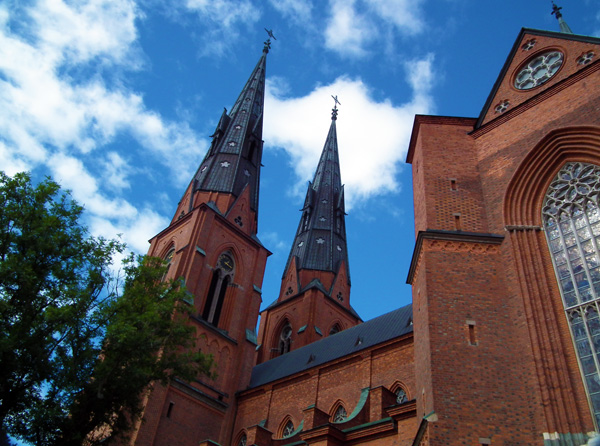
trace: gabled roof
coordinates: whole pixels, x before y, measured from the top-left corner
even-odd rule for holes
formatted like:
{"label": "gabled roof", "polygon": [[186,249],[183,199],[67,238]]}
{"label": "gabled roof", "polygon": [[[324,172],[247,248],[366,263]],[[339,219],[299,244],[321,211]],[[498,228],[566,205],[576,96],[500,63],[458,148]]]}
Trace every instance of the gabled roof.
{"label": "gabled roof", "polygon": [[412,305],[408,305],[366,322],[327,337],[258,365],[253,368],[249,388],[254,388],[279,379],[287,377],[292,375],[360,351],[412,332]]}
{"label": "gabled roof", "polygon": [[[562,42],[566,44],[570,42],[585,44],[600,45],[600,38],[557,32],[539,30],[527,28],[522,28],[486,101],[475,125],[475,130],[495,118],[489,114],[490,110],[496,102],[504,98],[497,97],[500,88],[507,82],[511,82],[512,72],[524,62],[519,59],[529,59],[530,55],[534,56],[539,49],[532,47],[530,53],[522,48],[525,36],[534,38],[538,37],[545,42],[545,46],[553,46],[550,44],[559,44]],[[518,94],[509,106],[513,108],[529,99],[532,95],[536,95],[544,91],[558,81],[560,77],[556,76],[552,81],[549,81],[536,88]],[[570,45],[568,49],[572,53],[566,55],[570,57],[571,63],[579,54],[574,46]],[[561,68],[563,78],[573,71],[586,68],[583,66],[567,69]],[[585,45],[578,45],[585,49]]]}

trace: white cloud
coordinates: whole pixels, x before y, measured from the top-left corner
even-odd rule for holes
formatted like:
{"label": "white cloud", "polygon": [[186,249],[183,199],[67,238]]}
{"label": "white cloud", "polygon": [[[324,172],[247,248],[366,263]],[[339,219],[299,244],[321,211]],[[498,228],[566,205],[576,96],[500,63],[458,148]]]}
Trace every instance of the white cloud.
{"label": "white cloud", "polygon": [[425,27],[421,5],[425,0],[329,0],[330,16],[327,22],[324,36],[325,40],[325,46],[341,55],[359,58],[369,54],[368,48],[370,44],[375,44],[392,49],[395,36],[413,36],[423,31]]}
{"label": "white cloud", "polygon": [[131,44],[137,39],[135,20],[139,15],[135,2],[131,0],[111,1],[89,1],[64,3],[64,1],[44,0],[38,2],[35,8],[31,9],[31,18],[34,23],[44,25],[38,28],[37,37],[42,47],[57,55],[55,50],[60,49],[70,63],[78,63],[99,57],[109,62],[129,63],[133,60]]}
{"label": "white cloud", "polygon": [[265,233],[261,233],[260,237],[262,242],[267,246],[273,251],[275,255],[279,254],[281,252],[287,252],[289,248],[289,243],[281,239],[280,235],[276,232],[267,232]]}
{"label": "white cloud", "polygon": [[[126,233],[131,247],[146,252],[148,239],[169,221],[148,209],[139,209],[118,194],[130,185],[130,177],[137,172],[128,163],[131,158],[151,158],[162,165],[163,172],[181,186],[188,182],[194,167],[188,162],[205,149],[207,143],[199,139],[187,124],[165,120],[160,114],[146,107],[142,94],[127,88],[119,79],[119,73],[129,70],[137,70],[142,67],[136,23],[143,16],[133,0],[92,0],[72,2],[61,0],[41,0],[16,10],[0,7],[0,168],[8,173],[39,168],[49,172],[66,188],[72,189],[74,198],[85,206],[93,233],[111,238],[117,233]],[[99,151],[122,136],[131,137],[126,158],[113,151]],[[112,81],[103,75],[109,67]]]}
{"label": "white cloud", "polygon": [[359,57],[366,54],[364,45],[374,38],[374,28],[371,26],[367,17],[359,15],[355,8],[356,0],[331,0],[331,15],[325,31],[325,43],[326,47],[343,55],[350,55]]}
{"label": "white cloud", "polygon": [[286,18],[291,20],[297,24],[306,24],[311,21],[313,5],[311,1],[305,0],[270,0],[271,5]]}
{"label": "white cloud", "polygon": [[240,27],[245,26],[248,30],[255,25],[261,15],[256,5],[249,0],[185,0],[185,7],[189,10],[196,12],[201,20],[205,24],[202,35],[203,40],[206,44],[202,46],[202,53],[206,55],[210,54],[223,55],[228,49],[233,42],[240,38]]}
{"label": "white cloud", "polygon": [[422,12],[420,7],[424,0],[366,0],[367,4],[377,16],[380,19],[396,27],[399,32],[410,35],[419,33],[423,30],[424,24],[423,20],[421,16]]}
{"label": "white cloud", "polygon": [[433,103],[431,96],[433,56],[429,55],[420,60],[407,62],[407,79],[413,90],[413,97],[408,103],[396,106],[388,100],[379,102],[372,98],[369,88],[359,79],[340,77],[330,84],[318,86],[306,96],[297,98],[284,97],[276,82],[267,82],[265,107],[269,112],[265,114],[264,138],[270,148],[276,147],[284,149],[291,157],[293,167],[298,178],[296,193],[303,194],[307,180],[312,179],[330,124],[329,111],[332,107],[331,94],[338,95],[341,102],[338,119],[336,123],[341,167],[348,209],[374,195],[397,190],[399,186],[395,178],[399,163],[404,162],[415,113],[432,113]]}

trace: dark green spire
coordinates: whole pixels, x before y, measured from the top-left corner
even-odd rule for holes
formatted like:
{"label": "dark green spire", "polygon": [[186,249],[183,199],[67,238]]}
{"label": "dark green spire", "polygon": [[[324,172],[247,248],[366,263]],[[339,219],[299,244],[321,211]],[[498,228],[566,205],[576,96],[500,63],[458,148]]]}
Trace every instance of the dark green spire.
{"label": "dark green spire", "polygon": [[266,59],[270,44],[269,39],[265,44],[262,55],[230,112],[225,109],[213,134],[210,148],[194,177],[194,190],[201,190],[228,193],[239,196],[246,186],[250,186],[251,207],[254,211],[258,211],[260,169],[263,145],[262,136],[265,79]]}
{"label": "dark green spire", "polygon": [[349,271],[345,224],[344,187],[341,182],[336,126],[337,112],[337,107],[333,109],[331,125],[327,137],[313,181],[309,183],[301,218],[286,267],[286,271],[295,256],[298,269],[305,269],[325,271],[337,273],[342,260],[346,262],[347,274],[349,279]]}

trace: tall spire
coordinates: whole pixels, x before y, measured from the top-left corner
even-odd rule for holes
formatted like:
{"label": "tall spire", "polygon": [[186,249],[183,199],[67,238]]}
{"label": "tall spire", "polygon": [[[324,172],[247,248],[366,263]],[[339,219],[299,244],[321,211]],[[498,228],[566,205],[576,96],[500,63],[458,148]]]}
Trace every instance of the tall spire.
{"label": "tall spire", "polygon": [[267,39],[261,56],[229,114],[225,108],[213,134],[211,145],[204,159],[200,165],[194,177],[194,192],[199,190],[226,193],[239,197],[246,187],[250,187],[250,207],[257,214],[258,208],[260,170],[263,144],[262,136],[266,58],[270,48],[270,39]]}
{"label": "tall spire", "polygon": [[332,272],[336,275],[342,261],[345,261],[347,277],[350,278],[349,273],[345,226],[344,187],[341,182],[336,127],[338,101],[336,97],[336,103],[332,113],[331,124],[327,137],[313,181],[309,183],[301,218],[286,267],[286,272],[292,260],[295,256],[298,270],[306,269]]}
{"label": "tall spire", "polygon": [[551,14],[555,15],[559,23],[561,33],[573,34],[572,30],[570,28],[567,23],[563,20],[561,11],[562,7],[558,7],[554,2],[552,2],[553,8],[553,10]]}

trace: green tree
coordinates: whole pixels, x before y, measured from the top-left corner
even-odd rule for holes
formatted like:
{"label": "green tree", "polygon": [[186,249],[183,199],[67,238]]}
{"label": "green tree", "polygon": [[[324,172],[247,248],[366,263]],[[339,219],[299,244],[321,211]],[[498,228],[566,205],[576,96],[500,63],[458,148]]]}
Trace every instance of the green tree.
{"label": "green tree", "polygon": [[175,378],[191,381],[200,374],[211,375],[212,358],[194,350],[194,329],[187,322],[186,290],[178,281],[162,281],[166,266],[161,259],[128,256],[121,271],[114,273],[112,258],[124,250],[124,245],[118,241],[92,237],[80,223],[83,208],[49,178],[34,187],[28,173],[20,173],[11,178],[0,172],[0,426],[11,435],[38,445],[95,445],[108,436],[125,436],[141,414],[143,397],[154,382],[166,383]]}

